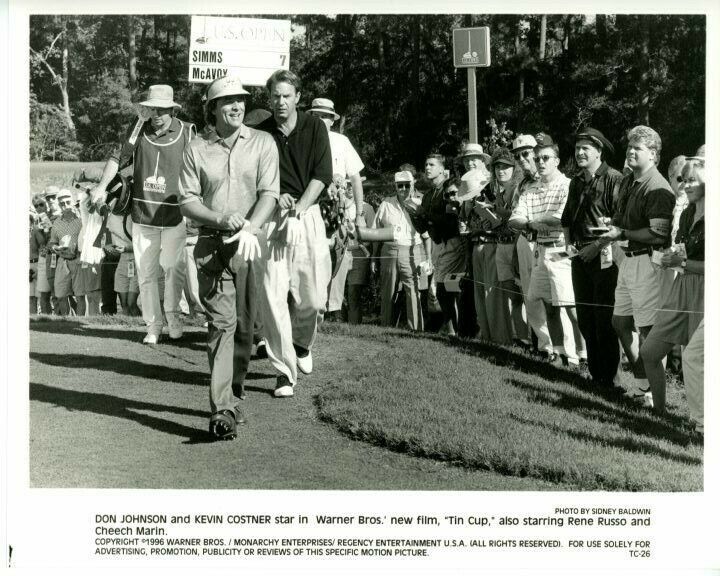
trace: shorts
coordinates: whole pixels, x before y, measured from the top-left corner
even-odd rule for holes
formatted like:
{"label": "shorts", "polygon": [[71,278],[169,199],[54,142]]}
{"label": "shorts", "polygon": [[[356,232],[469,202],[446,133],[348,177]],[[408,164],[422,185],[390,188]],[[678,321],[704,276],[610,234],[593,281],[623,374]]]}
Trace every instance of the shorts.
{"label": "shorts", "polygon": [[572,280],[571,262],[569,258],[565,258],[558,261],[551,261],[550,255],[562,249],[537,244],[535,254],[535,260],[531,275],[530,284],[528,290],[528,300],[542,300],[556,306],[575,306],[575,301]]}
{"label": "shorts", "polygon": [[653,266],[649,255],[640,255],[632,257],[625,257],[620,264],[615,296],[614,316],[632,316],[637,328],[646,327],[654,325],[658,309],[660,305],[660,293],[662,285],[662,270]]}
{"label": "shorts", "polygon": [[443,283],[451,274],[467,272],[468,254],[468,249],[466,240],[462,237],[456,236],[441,244],[434,245],[433,248],[438,247],[436,258],[434,252],[432,260],[435,268],[435,279],[436,283]]}
{"label": "shorts", "polygon": [[56,298],[63,298],[75,294],[74,288],[77,282],[77,278],[80,268],[80,262],[78,259],[68,260],[58,257],[54,277],[54,289]]}
{"label": "shorts", "polygon": [[497,244],[495,256],[497,271],[498,282],[504,282],[510,280],[514,280],[515,274],[513,259],[516,246],[514,242],[513,243],[503,244]]}
{"label": "shorts", "polygon": [[84,295],[101,289],[100,265],[95,266],[84,264],[78,261],[79,265],[76,278],[74,279],[73,288],[75,295]]}
{"label": "shorts", "polygon": [[677,275],[661,308],[657,313],[653,327],[647,337],[649,339],[653,338],[665,342],[684,346],[688,344],[693,334],[703,318],[704,306],[704,274],[697,274],[687,273]]}
{"label": "shorts", "polygon": [[41,257],[37,265],[36,292],[37,297],[42,293],[48,293],[52,292],[52,287],[48,279],[47,270],[47,264],[48,266],[47,258]]}
{"label": "shorts", "polygon": [[123,252],[120,256],[114,278],[114,291],[118,293],[139,293],[139,287],[136,267],[133,252]]}

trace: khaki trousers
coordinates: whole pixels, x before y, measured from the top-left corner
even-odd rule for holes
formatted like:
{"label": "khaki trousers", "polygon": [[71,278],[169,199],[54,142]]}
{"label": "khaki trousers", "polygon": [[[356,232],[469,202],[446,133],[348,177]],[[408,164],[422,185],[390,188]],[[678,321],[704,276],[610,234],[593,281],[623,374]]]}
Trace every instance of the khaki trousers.
{"label": "khaki trousers", "polygon": [[267,242],[261,242],[262,256],[259,261],[262,268],[262,288],[260,292],[260,310],[268,357],[276,370],[288,377],[292,385],[297,382],[297,362],[294,344],[310,351],[315,339],[318,325],[322,321],[328,294],[328,287],[332,272],[331,259],[323,222],[318,205],[314,205],[301,216],[300,221],[304,232],[302,242],[295,246],[285,246],[283,237],[284,231],[276,231],[281,219],[278,209],[272,221],[266,225]]}

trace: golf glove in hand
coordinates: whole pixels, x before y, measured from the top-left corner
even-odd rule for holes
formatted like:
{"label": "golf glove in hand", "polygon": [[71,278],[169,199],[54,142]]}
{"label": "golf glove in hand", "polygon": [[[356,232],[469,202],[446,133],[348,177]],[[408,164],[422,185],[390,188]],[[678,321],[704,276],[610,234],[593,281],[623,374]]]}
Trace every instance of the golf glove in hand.
{"label": "golf glove in hand", "polygon": [[245,262],[255,260],[260,254],[260,245],[257,236],[247,231],[242,230],[236,234],[238,243],[237,253]]}
{"label": "golf glove in hand", "polygon": [[286,234],[286,244],[289,246],[295,246],[299,244],[303,241],[304,231],[302,224],[298,218],[294,217],[288,217],[285,222]]}

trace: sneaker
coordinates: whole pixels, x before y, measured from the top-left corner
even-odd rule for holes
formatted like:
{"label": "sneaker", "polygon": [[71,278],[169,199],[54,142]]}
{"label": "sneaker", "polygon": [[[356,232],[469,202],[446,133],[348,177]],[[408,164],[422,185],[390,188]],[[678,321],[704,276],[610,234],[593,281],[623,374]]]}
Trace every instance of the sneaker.
{"label": "sneaker", "polygon": [[297,365],[299,370],[304,374],[308,375],[312,373],[313,367],[312,353],[308,351],[307,355],[303,356],[304,357],[297,356]]}
{"label": "sneaker", "polygon": [[159,340],[159,336],[155,334],[147,333],[143,340],[143,344],[151,345],[155,345],[158,344]]}
{"label": "sneaker", "polygon": [[262,359],[267,358],[267,350],[266,343],[265,339],[262,339],[257,343],[256,348],[256,356],[258,359]]}
{"label": "sneaker", "polygon": [[281,375],[277,377],[274,393],[275,398],[286,398],[294,396],[294,389],[287,376]]}
{"label": "sneaker", "polygon": [[177,326],[175,327],[169,327],[168,332],[169,332],[169,336],[171,340],[177,340],[183,337],[183,327],[181,326]]}
{"label": "sneaker", "polygon": [[644,407],[649,408],[654,408],[654,406],[653,397],[651,392],[647,392],[645,393],[644,393],[642,402]]}

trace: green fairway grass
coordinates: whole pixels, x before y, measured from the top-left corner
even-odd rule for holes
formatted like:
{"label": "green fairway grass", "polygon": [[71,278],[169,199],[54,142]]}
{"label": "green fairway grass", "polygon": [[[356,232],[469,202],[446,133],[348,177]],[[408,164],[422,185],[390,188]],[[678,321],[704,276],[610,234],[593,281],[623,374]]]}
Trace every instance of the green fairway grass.
{"label": "green fairway grass", "polygon": [[364,325],[323,324],[314,351],[315,373],[300,377],[295,398],[283,401],[272,398],[275,375],[267,360],[252,360],[243,406],[248,421],[234,442],[211,443],[207,433],[209,379],[203,329],[195,319],[180,343],[162,342],[154,348],[140,344],[144,333],[141,320],[124,316],[62,319],[38,316],[30,321],[30,479],[33,487],[191,488],[489,490],[702,490],[702,448],[687,419],[681,387],[669,389],[670,414],[663,419],[620,399],[600,396],[571,371],[537,362],[527,355],[471,341],[463,342]]}
{"label": "green fairway grass", "polygon": [[48,185],[55,185],[61,188],[71,188],[73,184],[73,176],[74,172],[83,168],[97,167],[102,168],[105,162],[30,162],[30,189],[31,194],[42,192]]}
{"label": "green fairway grass", "polygon": [[516,477],[530,476],[556,482],[570,482],[588,490],[657,491],[694,491],[703,489],[702,446],[688,419],[681,389],[674,385],[669,391],[669,414],[661,418],[625,399],[596,390],[575,372],[534,361],[527,355],[472,341],[451,341],[433,336],[332,325],[333,341],[342,370],[327,378],[316,402],[321,416],[351,436],[406,453],[438,459],[473,468],[492,470]]}

